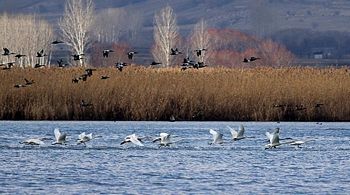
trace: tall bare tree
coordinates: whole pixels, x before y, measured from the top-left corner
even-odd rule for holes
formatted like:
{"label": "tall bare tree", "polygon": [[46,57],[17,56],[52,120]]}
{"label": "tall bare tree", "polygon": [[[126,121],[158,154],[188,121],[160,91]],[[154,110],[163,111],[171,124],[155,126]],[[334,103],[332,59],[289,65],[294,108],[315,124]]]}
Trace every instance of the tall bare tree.
{"label": "tall bare tree", "polygon": [[210,35],[208,31],[208,26],[205,20],[201,19],[194,27],[193,31],[191,35],[189,43],[190,43],[190,47],[192,52],[199,49],[206,49],[205,53],[204,51],[200,56],[197,56],[198,60],[198,61],[206,63],[210,53],[210,49],[214,49],[211,46],[211,42]]}
{"label": "tall bare tree", "polygon": [[168,7],[163,8],[159,13],[155,14],[154,21],[154,38],[155,44],[153,50],[152,49],[152,54],[155,60],[162,63],[166,67],[171,65],[174,60],[174,59],[170,54],[171,48],[175,47],[179,37],[178,31],[178,27],[176,21],[176,17],[174,13],[173,14],[173,10],[170,6],[166,6]]}
{"label": "tall bare tree", "polygon": [[[59,23],[59,26],[62,32],[63,39],[71,48],[74,53],[80,55],[85,53],[90,42],[89,32],[93,23],[94,9],[94,5],[92,0],[67,0],[65,7],[65,12]],[[84,64],[82,60],[80,60],[80,65],[83,66]]]}
{"label": "tall bare tree", "polygon": [[[136,40],[137,34],[141,30],[142,22],[142,18],[139,12],[135,12],[131,13],[132,10],[128,10],[124,8],[109,8],[103,10],[96,15],[93,26],[93,31],[94,39],[101,43],[107,44],[120,42],[121,39],[127,40],[129,42]],[[125,18],[129,18],[126,21]]]}
{"label": "tall bare tree", "polygon": [[[0,62],[4,63],[13,62],[20,67],[32,67],[36,64],[45,65],[49,64],[49,61],[47,57],[37,58],[36,56],[37,52],[43,50],[45,54],[50,53],[50,44],[53,38],[53,30],[50,24],[46,20],[41,19],[34,15],[7,15],[5,14],[0,16],[0,35],[3,39],[0,39],[0,48],[6,47],[16,54],[9,56],[1,56]],[[15,58],[14,56],[17,54],[25,55],[26,56]]]}

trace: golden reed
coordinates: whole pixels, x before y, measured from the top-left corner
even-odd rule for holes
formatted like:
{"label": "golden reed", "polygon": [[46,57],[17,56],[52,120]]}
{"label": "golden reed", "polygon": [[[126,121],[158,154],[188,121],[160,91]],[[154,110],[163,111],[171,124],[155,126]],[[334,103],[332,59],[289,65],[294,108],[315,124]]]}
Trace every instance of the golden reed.
{"label": "golden reed", "polygon": [[[165,68],[159,69],[136,67],[127,67],[121,72],[114,68],[99,68],[84,82],[72,83],[72,79],[84,73],[84,68],[71,68],[63,69],[53,68],[0,70],[0,119],[5,120],[168,120],[172,115],[177,120],[213,120],[234,121],[238,120],[267,121],[350,121],[350,71],[346,68],[258,68],[241,69],[237,68],[208,68],[182,71],[178,68]],[[17,88],[13,85],[25,83],[24,78],[36,81],[31,86]],[[81,106],[81,100],[92,104],[92,106]],[[104,80],[100,79],[103,74],[111,78]]]}

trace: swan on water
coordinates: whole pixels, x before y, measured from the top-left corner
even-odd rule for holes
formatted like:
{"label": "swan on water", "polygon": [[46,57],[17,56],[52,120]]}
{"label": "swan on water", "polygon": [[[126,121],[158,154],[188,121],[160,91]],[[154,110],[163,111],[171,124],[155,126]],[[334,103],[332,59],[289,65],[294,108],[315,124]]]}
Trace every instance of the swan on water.
{"label": "swan on water", "polygon": [[54,131],[55,138],[55,142],[52,144],[64,144],[66,141],[67,134],[65,133],[61,133],[59,129],[60,128],[55,128]]}
{"label": "swan on water", "polygon": [[270,142],[269,144],[265,145],[265,149],[268,149],[275,148],[280,145],[282,144],[279,142],[279,133],[273,133],[271,137],[270,135],[269,143]]}
{"label": "swan on water", "polygon": [[223,134],[212,129],[209,130],[210,134],[214,135],[213,136],[213,142],[209,144],[222,144],[223,142],[223,138],[222,140]]}
{"label": "swan on water", "polygon": [[160,146],[170,146],[170,144],[172,144],[170,137],[170,134],[166,133],[160,133],[160,136],[153,140],[153,142],[161,141],[160,142]]}
{"label": "swan on water", "polygon": [[133,134],[125,137],[123,143],[122,141],[120,145],[124,145],[123,144],[132,142],[134,144],[140,146],[144,146],[141,141],[141,138],[137,137],[136,134]]}
{"label": "swan on water", "polygon": [[235,141],[240,140],[246,138],[245,136],[244,138],[244,135],[245,129],[243,125],[242,126],[241,124],[238,132],[234,129],[229,126],[227,126],[230,130],[232,137],[233,140]]}
{"label": "swan on water", "polygon": [[84,134],[86,133],[85,132],[81,133],[78,137],[77,144],[82,144],[86,145],[85,143],[91,140],[92,140],[93,136],[92,138],[92,133],[88,134]]}
{"label": "swan on water", "polygon": [[40,138],[29,138],[22,142],[20,142],[21,144],[30,145],[43,145],[44,143],[42,140],[44,139]]}

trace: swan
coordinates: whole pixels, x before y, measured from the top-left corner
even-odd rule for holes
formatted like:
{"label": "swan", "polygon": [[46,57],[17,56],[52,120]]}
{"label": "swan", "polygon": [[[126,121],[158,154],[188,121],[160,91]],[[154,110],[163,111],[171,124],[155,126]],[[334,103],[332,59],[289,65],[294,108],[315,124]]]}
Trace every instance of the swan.
{"label": "swan", "polygon": [[92,138],[92,133],[88,134],[84,134],[86,133],[85,132],[81,133],[78,137],[77,144],[82,144],[82,142],[85,146],[86,145],[85,143],[91,140],[92,140],[93,136]]}
{"label": "swan", "polygon": [[42,145],[45,143],[41,140],[44,140],[41,138],[30,138],[22,142],[20,142],[21,144],[30,145]]}
{"label": "swan", "polygon": [[170,137],[170,134],[166,133],[160,133],[160,136],[153,140],[153,142],[161,141],[160,142],[160,146],[170,146],[170,144],[172,144]]}
{"label": "swan", "polygon": [[307,142],[313,141],[311,140],[295,140],[288,143],[291,145],[293,145],[297,147],[297,148],[301,148],[299,147]]}
{"label": "swan", "polygon": [[140,146],[144,146],[141,141],[141,138],[137,137],[136,134],[133,134],[125,137],[123,143],[122,141],[120,145],[124,145],[123,144],[131,142],[136,145]]}
{"label": "swan", "polygon": [[55,142],[52,144],[64,144],[66,141],[66,137],[67,137],[66,133],[64,133],[62,134],[59,129],[60,128],[55,128],[54,131],[55,138]]}
{"label": "swan", "polygon": [[209,144],[222,144],[223,142],[223,138],[222,140],[223,134],[220,134],[222,133],[216,131],[212,129],[209,130],[210,134],[214,135],[213,136],[213,142]]}
{"label": "swan", "polygon": [[273,133],[269,140],[270,142],[269,144],[265,145],[265,149],[268,149],[275,148],[280,145],[282,144],[279,142],[279,133]]}
{"label": "swan", "polygon": [[246,138],[244,135],[244,131],[245,131],[243,124],[242,126],[241,124],[238,132],[234,129],[229,126],[227,126],[230,130],[232,137],[233,140],[235,141],[240,140]]}

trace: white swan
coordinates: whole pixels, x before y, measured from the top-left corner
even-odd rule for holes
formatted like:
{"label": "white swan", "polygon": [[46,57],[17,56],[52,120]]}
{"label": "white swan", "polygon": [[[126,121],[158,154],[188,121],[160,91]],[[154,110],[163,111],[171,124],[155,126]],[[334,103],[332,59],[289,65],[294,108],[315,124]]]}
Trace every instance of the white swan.
{"label": "white swan", "polygon": [[245,136],[244,138],[244,135],[245,129],[243,125],[242,126],[241,124],[238,132],[234,129],[229,126],[227,126],[230,130],[232,137],[233,140],[235,141],[240,140],[246,138]]}
{"label": "white swan", "polygon": [[42,140],[42,138],[30,138],[22,142],[20,142],[21,144],[32,145],[43,145],[44,143]]}
{"label": "white swan", "polygon": [[222,144],[223,142],[223,138],[222,140],[223,134],[220,134],[222,133],[216,131],[212,129],[209,130],[210,134],[214,135],[213,136],[213,142],[209,144]]}
{"label": "white swan", "polygon": [[289,142],[290,145],[293,145],[299,148],[301,148],[299,147],[307,142],[311,141],[313,140],[297,140]]}
{"label": "white swan", "polygon": [[270,141],[270,143],[266,145],[265,144],[265,149],[268,149],[275,148],[280,145],[282,144],[279,142],[279,133],[273,133],[269,141]]}
{"label": "white swan", "polygon": [[77,144],[82,144],[82,142],[85,146],[86,145],[85,143],[91,140],[92,140],[93,136],[92,138],[92,133],[88,134],[84,134],[86,133],[85,132],[81,133],[78,137]]}
{"label": "white swan", "polygon": [[123,143],[122,141],[120,145],[124,145],[123,144],[131,142],[136,145],[140,146],[144,146],[141,141],[141,138],[137,137],[136,134],[133,134],[125,137]]}
{"label": "white swan", "polygon": [[56,129],[55,127],[54,132],[55,138],[55,142],[52,144],[64,144],[66,141],[66,135],[67,137],[66,133],[64,133],[62,134],[57,127]]}
{"label": "white swan", "polygon": [[275,128],[275,129],[272,133],[266,132],[265,134],[268,140],[270,141],[272,138],[274,133],[275,135],[276,133],[279,134],[280,130],[280,128]]}
{"label": "white swan", "polygon": [[158,137],[152,141],[155,142],[160,141],[160,146],[170,146],[168,145],[172,144],[170,137],[170,134],[166,133],[160,133],[160,137]]}

